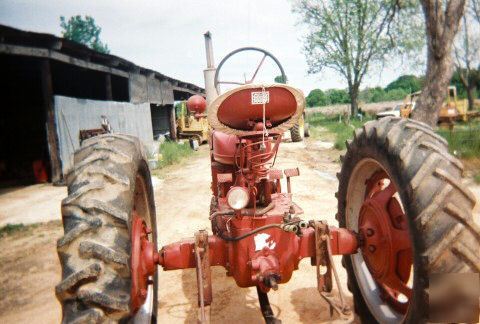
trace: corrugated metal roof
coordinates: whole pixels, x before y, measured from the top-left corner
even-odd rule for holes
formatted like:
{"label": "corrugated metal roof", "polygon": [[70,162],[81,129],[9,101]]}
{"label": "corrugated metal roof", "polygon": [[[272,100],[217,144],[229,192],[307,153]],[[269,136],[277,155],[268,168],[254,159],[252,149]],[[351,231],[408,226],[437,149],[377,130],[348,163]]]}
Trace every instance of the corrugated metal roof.
{"label": "corrugated metal roof", "polygon": [[0,25],[0,53],[12,54],[30,56],[42,56],[60,60],[66,56],[84,62],[93,66],[103,66],[109,68],[110,71],[122,71],[125,73],[137,73],[154,77],[162,81],[169,81],[178,92],[183,89],[188,92],[192,92],[204,94],[204,89],[194,84],[178,80],[165,75],[153,70],[138,66],[131,62],[118,56],[101,53],[91,49],[86,46],[67,39],[58,37],[51,34],[24,31],[4,25]]}

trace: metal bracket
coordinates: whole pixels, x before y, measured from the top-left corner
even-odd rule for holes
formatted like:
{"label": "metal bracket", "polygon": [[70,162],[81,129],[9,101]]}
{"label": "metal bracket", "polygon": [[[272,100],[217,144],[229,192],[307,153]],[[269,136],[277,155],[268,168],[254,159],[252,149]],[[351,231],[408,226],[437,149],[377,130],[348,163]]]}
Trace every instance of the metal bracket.
{"label": "metal bracket", "polygon": [[290,193],[291,193],[291,187],[290,178],[293,177],[301,175],[298,167],[297,168],[285,169],[284,172],[287,179],[287,192]]}
{"label": "metal bracket", "polygon": [[[317,284],[318,290],[321,296],[330,306],[330,315],[332,317],[334,309],[342,319],[348,319],[351,313],[349,308],[345,301],[344,295],[336,269],[333,261],[330,243],[330,232],[327,223],[323,221],[312,221],[315,232],[315,239],[316,253],[315,258],[317,277]],[[340,303],[335,299],[331,293],[333,288],[332,279],[332,272],[333,272],[338,290],[340,299]],[[322,271],[322,267],[326,267],[326,271]]]}
{"label": "metal bracket", "polygon": [[328,257],[328,251],[327,242],[329,239],[329,231],[328,226],[325,222],[321,221],[315,221],[315,243],[316,249],[315,262],[317,273],[317,286],[320,293],[324,292],[328,292],[328,293],[332,291],[332,274],[331,265],[330,261]]}
{"label": "metal bracket", "polygon": [[196,261],[197,284],[198,292],[199,322],[203,324],[210,323],[210,305],[212,301],[211,269],[210,268],[209,251],[208,234],[206,230],[201,230],[195,233],[195,242],[194,249]]}

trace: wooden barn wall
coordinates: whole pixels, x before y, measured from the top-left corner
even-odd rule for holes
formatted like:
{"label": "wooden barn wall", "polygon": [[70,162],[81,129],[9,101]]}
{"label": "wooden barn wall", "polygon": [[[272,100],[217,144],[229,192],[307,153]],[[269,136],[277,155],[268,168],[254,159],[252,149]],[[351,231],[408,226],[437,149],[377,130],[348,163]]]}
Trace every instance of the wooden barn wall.
{"label": "wooden barn wall", "polygon": [[130,93],[130,101],[135,104],[148,102],[159,105],[170,105],[174,103],[173,88],[169,81],[161,81],[153,76],[147,76],[139,74],[133,73],[129,77]]}

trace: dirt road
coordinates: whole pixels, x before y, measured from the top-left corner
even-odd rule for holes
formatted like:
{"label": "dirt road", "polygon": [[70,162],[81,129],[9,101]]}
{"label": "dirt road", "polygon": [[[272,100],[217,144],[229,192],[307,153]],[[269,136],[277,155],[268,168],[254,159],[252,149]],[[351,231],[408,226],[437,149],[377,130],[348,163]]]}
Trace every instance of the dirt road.
{"label": "dirt road", "polygon": [[[48,223],[0,238],[0,322],[34,323],[58,323],[60,319],[60,308],[54,296],[53,287],[60,279],[60,269],[56,254],[55,243],[62,233],[60,221]],[[203,147],[193,158],[178,166],[169,167],[161,172],[161,180],[154,180],[160,245],[192,235],[196,230],[209,227],[208,215],[210,196],[210,177],[207,147]],[[334,194],[337,188],[335,173],[339,170],[338,151],[327,149],[320,143],[309,140],[306,145],[289,143],[282,144],[276,168],[300,167],[301,176],[293,179],[292,184],[295,200],[305,211],[305,219],[325,219],[331,224],[335,224],[336,201]],[[290,282],[269,294],[275,314],[285,323],[315,323],[331,321],[327,305],[320,298],[316,289],[315,269],[310,266],[309,260],[304,260]],[[240,322],[263,323],[260,313],[255,288],[243,289],[236,287],[233,279],[226,277],[223,268],[213,268],[213,292],[212,323]],[[195,270],[160,272],[159,303],[159,323],[195,323],[197,304]],[[345,274],[337,258],[337,263],[342,281],[345,285]],[[480,191],[477,185],[473,190],[478,198]],[[475,213],[478,218],[478,205]]]}

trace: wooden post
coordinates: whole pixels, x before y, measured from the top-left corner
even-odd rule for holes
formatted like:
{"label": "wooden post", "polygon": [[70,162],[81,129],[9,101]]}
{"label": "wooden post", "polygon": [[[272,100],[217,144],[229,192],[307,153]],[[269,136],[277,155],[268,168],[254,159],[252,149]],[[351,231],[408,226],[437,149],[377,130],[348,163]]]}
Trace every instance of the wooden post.
{"label": "wooden post", "polygon": [[111,74],[107,74],[109,73],[105,74],[105,99],[109,101],[111,101],[113,100],[112,87]]}
{"label": "wooden post", "polygon": [[172,140],[176,141],[177,139],[177,129],[176,125],[175,106],[173,105],[172,104],[169,108],[167,105],[167,109],[170,109],[169,117],[170,127],[170,136]]}
{"label": "wooden post", "polygon": [[53,99],[53,90],[51,72],[50,63],[48,59],[42,59],[40,63],[41,84],[43,103],[46,115],[46,132],[48,147],[50,157],[51,175],[51,181],[55,184],[62,184],[63,178],[61,163],[59,152],[58,135],[57,137]]}

